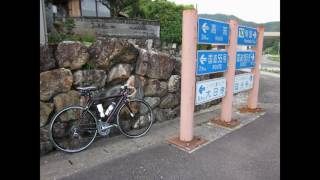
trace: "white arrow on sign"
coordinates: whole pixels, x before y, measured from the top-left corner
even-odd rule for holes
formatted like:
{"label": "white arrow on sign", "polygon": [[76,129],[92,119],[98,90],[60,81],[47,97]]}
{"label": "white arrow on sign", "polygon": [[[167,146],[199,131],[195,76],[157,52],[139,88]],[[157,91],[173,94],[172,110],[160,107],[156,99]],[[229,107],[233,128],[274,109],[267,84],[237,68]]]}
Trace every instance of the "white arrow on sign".
{"label": "white arrow on sign", "polygon": [[200,63],[203,64],[204,64],[204,63],[207,59],[207,57],[206,59],[204,54],[202,54],[200,58]]}
{"label": "white arrow on sign", "polygon": [[202,26],[202,31],[205,33],[207,33],[207,30],[209,30],[209,25],[208,27],[207,23],[204,23]]}
{"label": "white arrow on sign", "polygon": [[253,32],[253,37],[256,38],[257,34],[256,35],[256,31]]}

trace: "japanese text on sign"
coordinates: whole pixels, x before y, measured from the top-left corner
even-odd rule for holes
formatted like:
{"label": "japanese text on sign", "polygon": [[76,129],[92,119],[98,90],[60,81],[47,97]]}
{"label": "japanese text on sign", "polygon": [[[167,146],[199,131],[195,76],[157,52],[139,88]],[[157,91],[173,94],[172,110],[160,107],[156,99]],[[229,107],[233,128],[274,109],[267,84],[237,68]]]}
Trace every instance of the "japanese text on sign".
{"label": "japanese text on sign", "polygon": [[238,45],[256,45],[258,34],[257,30],[255,28],[251,28],[242,26],[239,26],[238,29]]}
{"label": "japanese text on sign", "polygon": [[236,93],[247,90],[251,89],[253,86],[253,74],[251,73],[246,73],[244,74],[240,74],[235,76],[234,83],[234,93]]}
{"label": "japanese text on sign", "polygon": [[225,51],[212,51],[204,50],[200,50],[198,51],[197,52],[197,64],[196,73],[197,75],[201,75],[219,72],[223,72],[226,71],[227,67],[228,57],[228,53]]}
{"label": "japanese text on sign", "polygon": [[229,42],[229,24],[221,22],[211,20],[202,18],[199,18],[198,21],[198,43],[201,44],[228,44]]}
{"label": "japanese text on sign", "polygon": [[225,96],[226,90],[226,79],[224,78],[220,78],[216,79],[213,79],[201,81],[198,81],[196,84],[196,105],[202,104],[208,102]]}
{"label": "japanese text on sign", "polygon": [[255,67],[255,52],[253,51],[237,51],[236,56],[236,69],[248,68],[252,68]]}

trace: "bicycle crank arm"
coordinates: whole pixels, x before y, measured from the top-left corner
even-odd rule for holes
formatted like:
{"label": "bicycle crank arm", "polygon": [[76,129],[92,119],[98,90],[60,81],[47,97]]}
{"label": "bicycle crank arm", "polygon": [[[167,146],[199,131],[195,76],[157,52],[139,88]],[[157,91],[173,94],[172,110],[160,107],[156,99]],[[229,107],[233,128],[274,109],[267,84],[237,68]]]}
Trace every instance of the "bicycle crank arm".
{"label": "bicycle crank arm", "polygon": [[114,127],[118,127],[118,125],[117,124],[114,124],[110,125],[104,128],[107,129]]}

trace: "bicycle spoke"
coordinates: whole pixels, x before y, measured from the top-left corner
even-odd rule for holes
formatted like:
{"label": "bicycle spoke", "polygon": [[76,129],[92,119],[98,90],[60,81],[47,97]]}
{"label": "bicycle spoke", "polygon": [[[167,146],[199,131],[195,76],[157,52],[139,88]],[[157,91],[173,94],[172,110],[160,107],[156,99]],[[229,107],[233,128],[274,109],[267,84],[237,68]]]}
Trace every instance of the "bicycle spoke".
{"label": "bicycle spoke", "polygon": [[57,117],[52,121],[52,128],[50,131],[53,142],[55,146],[64,151],[71,152],[77,152],[82,150],[92,143],[93,139],[96,137],[97,131],[95,121],[96,123],[94,116],[88,112],[90,111],[85,110],[84,111],[82,107],[74,107],[70,107],[65,109],[58,113]]}
{"label": "bicycle spoke", "polygon": [[[120,128],[120,131],[127,136],[132,137],[138,137],[145,134],[148,131],[152,124],[152,119],[151,121],[152,115],[152,109],[147,104],[147,103],[141,100],[133,100],[129,103],[129,107],[127,106],[123,106],[120,110],[118,114],[118,118],[117,121]],[[133,114],[128,114],[129,111],[133,112]]]}

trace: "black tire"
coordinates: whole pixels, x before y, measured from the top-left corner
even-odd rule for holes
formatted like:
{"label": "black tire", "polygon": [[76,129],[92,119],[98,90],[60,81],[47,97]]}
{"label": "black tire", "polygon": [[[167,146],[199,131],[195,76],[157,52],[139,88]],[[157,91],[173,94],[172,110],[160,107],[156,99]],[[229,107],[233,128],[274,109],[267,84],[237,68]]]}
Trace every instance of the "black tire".
{"label": "black tire", "polygon": [[117,114],[117,121],[118,127],[122,134],[126,136],[131,138],[135,138],[140,137],[146,134],[150,129],[153,123],[153,113],[151,108],[149,104],[143,100],[136,99],[134,100],[128,100],[128,104],[133,112],[135,117],[131,117],[129,112],[130,112],[126,104],[123,104],[120,108]]}
{"label": "black tire", "polygon": [[[97,122],[95,117],[92,112],[88,110],[81,106],[69,106],[56,113],[53,117],[50,124],[49,135],[50,140],[56,148],[61,150],[65,152],[79,152],[87,148],[94,140],[97,134],[97,130],[96,125]],[[76,147],[70,147],[74,145]],[[74,140],[74,142],[71,141]]]}

